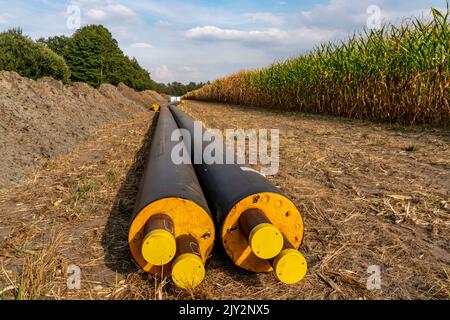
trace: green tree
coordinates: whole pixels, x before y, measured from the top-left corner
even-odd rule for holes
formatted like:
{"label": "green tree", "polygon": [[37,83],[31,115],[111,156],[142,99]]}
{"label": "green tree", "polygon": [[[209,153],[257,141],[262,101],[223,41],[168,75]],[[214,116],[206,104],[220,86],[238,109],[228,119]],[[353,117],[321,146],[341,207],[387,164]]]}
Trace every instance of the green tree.
{"label": "green tree", "polygon": [[202,88],[205,84],[201,82],[200,83],[190,82],[190,83],[186,85],[178,82],[167,83],[169,84],[160,83],[156,84],[156,91],[174,96],[182,96],[191,91],[193,91]]}
{"label": "green tree", "polygon": [[77,31],[69,41],[65,54],[65,58],[70,68],[72,81],[76,81],[85,82],[95,87],[99,87],[104,81],[105,73],[108,68],[106,58],[107,55],[114,55],[117,53],[109,51],[115,46],[111,35],[107,29],[101,26],[88,26]]}
{"label": "green tree", "polygon": [[40,43],[36,43],[28,37],[24,36],[21,29],[13,29],[0,34],[0,70],[10,71],[14,71],[25,77],[36,79],[46,76],[50,76],[67,84],[70,80],[70,72],[69,68],[62,57],[57,54]]}
{"label": "green tree", "polygon": [[44,44],[45,46],[53,51],[59,55],[64,57],[65,55],[65,50],[67,49],[70,38],[66,36],[62,35],[64,36],[58,36],[50,37],[46,39],[42,38],[41,38],[36,42]]}
{"label": "green tree", "polygon": [[91,25],[78,30],[68,42],[64,55],[69,66],[72,72],[72,81],[78,81],[85,82],[95,87],[99,87],[103,83],[109,83],[117,86],[121,81],[132,88],[139,90],[154,89],[155,85],[151,79],[149,72],[142,68],[135,58],[131,59],[125,55],[119,47],[117,42],[106,28],[100,25]]}

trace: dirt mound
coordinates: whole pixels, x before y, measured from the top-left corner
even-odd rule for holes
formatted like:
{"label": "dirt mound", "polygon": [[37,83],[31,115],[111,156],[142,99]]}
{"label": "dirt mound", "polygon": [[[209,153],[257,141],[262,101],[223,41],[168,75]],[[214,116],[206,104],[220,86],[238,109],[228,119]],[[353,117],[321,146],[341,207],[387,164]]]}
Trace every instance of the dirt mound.
{"label": "dirt mound", "polygon": [[125,86],[119,88],[109,85],[103,85],[99,91],[83,83],[75,83],[71,86],[65,86],[60,82],[50,78],[43,78],[37,81],[24,78],[13,72],[0,72],[0,146],[2,153],[0,160],[0,189],[16,184],[26,175],[30,174],[41,165],[42,161],[51,157],[69,152],[74,146],[95,133],[96,129],[103,125],[124,119],[137,112],[144,111],[150,102],[131,89]]}
{"label": "dirt mound", "polygon": [[120,94],[121,94],[128,99],[137,103],[147,105],[145,106],[149,106],[156,101],[154,100],[156,99],[149,99],[143,96],[139,93],[122,83],[120,83],[117,88]]}
{"label": "dirt mound", "polygon": [[[130,105],[134,105],[145,106],[148,110],[149,101],[139,101],[136,99],[132,99],[123,94],[122,92],[118,90],[118,88],[110,84],[104,84],[100,87],[99,91],[103,96],[109,100],[114,101],[119,106],[120,106],[125,109],[129,107]],[[136,93],[134,93],[138,95],[140,94]]]}
{"label": "dirt mound", "polygon": [[155,91],[151,90],[145,90],[147,91],[142,91],[140,94],[144,99],[153,101],[157,103],[164,103],[168,101],[169,100],[165,98],[160,94]]}

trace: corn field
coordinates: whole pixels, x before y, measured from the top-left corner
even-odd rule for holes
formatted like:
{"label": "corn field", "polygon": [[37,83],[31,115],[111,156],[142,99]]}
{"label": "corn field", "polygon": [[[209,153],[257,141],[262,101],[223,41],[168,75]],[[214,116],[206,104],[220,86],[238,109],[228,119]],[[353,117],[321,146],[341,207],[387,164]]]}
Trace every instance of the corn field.
{"label": "corn field", "polygon": [[241,72],[216,81],[198,90],[186,94],[185,99],[213,101],[257,107],[315,113],[412,125],[427,124],[448,126],[450,122],[450,34],[449,3],[445,12],[432,8],[432,18],[427,20],[418,18],[406,20],[399,26],[389,24],[378,30],[366,30],[341,43],[331,42],[320,45],[312,51],[297,58],[274,64],[267,68]]}

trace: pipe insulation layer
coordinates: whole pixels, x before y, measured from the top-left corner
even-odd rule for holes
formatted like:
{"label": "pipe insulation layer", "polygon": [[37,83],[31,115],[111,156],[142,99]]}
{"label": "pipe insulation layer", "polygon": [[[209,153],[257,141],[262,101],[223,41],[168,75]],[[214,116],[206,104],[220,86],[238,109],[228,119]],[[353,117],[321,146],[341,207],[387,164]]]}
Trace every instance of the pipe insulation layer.
{"label": "pipe insulation layer", "polygon": [[277,275],[280,280],[286,283],[291,283],[300,278],[298,274],[304,275],[305,265],[300,252],[293,257],[293,251],[285,251],[290,249],[298,251],[302,241],[304,230],[304,224],[300,213],[294,203],[264,177],[258,173],[236,164],[226,164],[225,158],[222,164],[207,164],[203,161],[195,162],[195,153],[203,155],[206,147],[212,142],[205,142],[198,138],[198,134],[205,134],[205,129],[185,113],[174,106],[169,106],[171,111],[180,129],[184,129],[189,133],[191,138],[190,155],[193,161],[195,170],[219,229],[222,243],[228,256],[238,266],[251,272],[269,272],[274,271],[274,264],[281,276]]}
{"label": "pipe insulation layer", "polygon": [[[167,106],[162,106],[160,112],[137,198],[128,238],[129,245],[133,258],[145,271],[158,276],[165,276],[171,274],[175,284],[183,289],[192,289],[202,282],[204,275],[204,265],[213,248],[215,237],[214,222],[193,167],[189,164],[174,164],[171,155],[173,148],[181,142],[172,141],[172,134],[179,129]],[[194,248],[189,251],[185,248]]]}

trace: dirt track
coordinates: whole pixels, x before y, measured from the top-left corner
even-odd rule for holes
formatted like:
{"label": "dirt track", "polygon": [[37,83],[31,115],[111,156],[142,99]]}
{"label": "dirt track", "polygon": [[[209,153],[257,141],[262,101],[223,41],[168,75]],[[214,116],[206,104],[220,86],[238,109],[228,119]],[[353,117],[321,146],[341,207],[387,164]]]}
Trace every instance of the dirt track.
{"label": "dirt track", "polygon": [[[0,228],[0,289],[4,298],[167,299],[185,298],[234,299],[386,299],[394,298],[448,299],[450,292],[450,218],[450,135],[448,131],[412,129],[332,118],[288,113],[283,114],[224,105],[189,102],[185,110],[211,128],[279,128],[281,132],[281,169],[279,175],[269,178],[298,204],[305,218],[306,232],[302,250],[310,264],[309,274],[301,284],[288,287],[278,283],[271,274],[253,275],[238,269],[230,264],[220,249],[216,249],[208,263],[206,280],[191,296],[141,273],[130,260],[126,243],[127,227],[142,169],[142,159],[150,141],[149,136],[142,144],[152,118],[150,113],[138,114],[130,120],[103,128],[96,138],[82,145],[69,155],[48,162],[46,167],[27,185],[0,194],[0,210],[3,219]],[[83,279],[82,290],[78,292],[66,291],[65,270],[70,263],[81,267]],[[367,291],[367,267],[378,264],[382,270],[382,291]]]}

